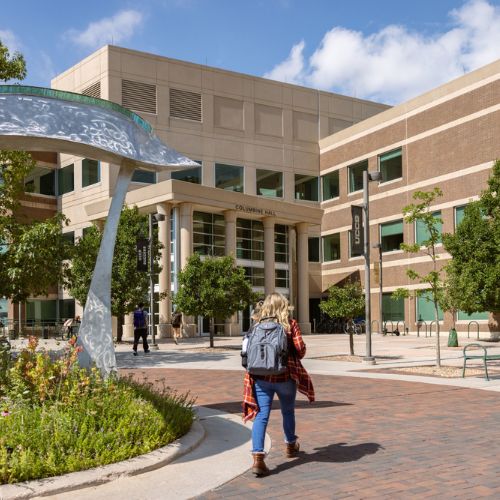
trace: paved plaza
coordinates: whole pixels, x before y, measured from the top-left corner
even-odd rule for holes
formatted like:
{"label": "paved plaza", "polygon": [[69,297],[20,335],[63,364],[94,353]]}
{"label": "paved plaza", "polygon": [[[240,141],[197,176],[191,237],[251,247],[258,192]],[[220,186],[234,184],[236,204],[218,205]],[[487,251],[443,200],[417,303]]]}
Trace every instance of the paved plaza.
{"label": "paved plaza", "polygon": [[[167,385],[180,392],[191,392],[200,408],[200,421],[208,433],[199,446],[174,462],[159,469],[89,488],[51,496],[56,499],[113,498],[141,499],[216,498],[367,498],[500,498],[500,478],[497,467],[500,445],[496,432],[500,425],[499,405],[500,375],[492,366],[492,379],[488,382],[478,375],[452,379],[379,373],[379,369],[434,363],[434,338],[373,336],[373,353],[379,357],[375,368],[360,363],[332,361],[321,358],[347,353],[348,339],[343,335],[315,335],[305,337],[309,352],[305,364],[313,376],[318,401],[310,405],[300,394],[297,406],[297,430],[301,444],[301,453],[296,459],[285,459],[283,451],[280,411],[273,411],[269,425],[270,449],[267,461],[271,471],[270,477],[256,478],[251,474],[250,439],[251,424],[242,425],[240,417],[243,372],[239,364],[238,338],[216,339],[216,349],[210,351],[207,338],[188,339],[177,346],[170,340],[160,340],[158,351],[132,356],[130,343],[117,345],[117,356],[122,372]],[[445,347],[447,336],[443,336],[443,365],[461,365],[461,349]],[[358,336],[354,347],[359,355],[364,353],[365,336]],[[499,350],[498,344],[486,343],[493,354]],[[461,345],[474,340],[460,339]]]}

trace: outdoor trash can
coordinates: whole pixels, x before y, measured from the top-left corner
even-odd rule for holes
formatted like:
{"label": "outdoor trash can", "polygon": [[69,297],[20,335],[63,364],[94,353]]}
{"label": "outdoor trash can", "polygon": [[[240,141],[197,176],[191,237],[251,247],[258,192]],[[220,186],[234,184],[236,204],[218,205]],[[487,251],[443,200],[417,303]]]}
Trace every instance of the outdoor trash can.
{"label": "outdoor trash can", "polygon": [[448,347],[458,347],[458,341],[457,332],[455,328],[452,328],[449,333],[448,342]]}

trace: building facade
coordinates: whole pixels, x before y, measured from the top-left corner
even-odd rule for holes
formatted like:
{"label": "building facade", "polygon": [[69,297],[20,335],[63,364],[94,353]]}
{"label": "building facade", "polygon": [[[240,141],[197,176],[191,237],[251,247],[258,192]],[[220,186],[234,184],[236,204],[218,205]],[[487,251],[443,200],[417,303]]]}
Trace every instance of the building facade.
{"label": "building facade", "polygon": [[[115,101],[144,117],[162,140],[201,165],[188,171],[160,174],[137,170],[125,203],[138,206],[143,213],[163,213],[165,220],[158,222],[159,237],[164,247],[157,291],[176,291],[176,275],[193,251],[205,255],[234,255],[239,265],[243,266],[255,290],[264,294],[276,290],[288,296],[295,307],[294,313],[306,333],[319,315],[318,304],[330,286],[356,274],[363,283],[364,258],[350,255],[351,205],[361,205],[363,170],[381,171],[382,181],[369,183],[371,242],[381,245],[372,251],[372,317],[378,321],[373,330],[380,329],[380,302],[389,328],[434,329],[425,297],[396,302],[390,299],[391,292],[399,286],[417,289],[404,272],[409,266],[425,272],[429,265],[426,255],[408,256],[398,249],[401,242],[412,243],[426,237],[421,228],[402,223],[402,207],[410,203],[413,192],[439,186],[444,193],[432,210],[443,220],[442,232],[451,232],[460,219],[465,204],[476,198],[485,185],[493,161],[500,156],[498,141],[500,90],[500,62],[494,63],[396,107],[231,72],[107,45],[54,79],[51,87]],[[66,214],[72,223],[65,230],[69,239],[80,237],[93,222],[101,224],[105,219],[118,167],[103,168],[95,159],[59,155],[55,172],[53,164],[42,164],[32,180],[38,197]],[[63,289],[52,297],[33,299],[26,316],[43,320],[55,306],[58,318],[81,312]],[[498,331],[496,319],[483,314],[471,317],[458,313],[458,328],[466,328],[472,320],[482,331]],[[250,311],[243,311],[220,326],[228,334],[238,334],[248,326]],[[167,334],[171,305],[167,298],[158,304],[160,331]],[[202,318],[190,325],[190,335],[207,330]],[[449,328],[451,319],[445,312],[443,327]],[[441,246],[442,263],[450,258]],[[382,263],[383,287],[380,291],[380,259]]]}

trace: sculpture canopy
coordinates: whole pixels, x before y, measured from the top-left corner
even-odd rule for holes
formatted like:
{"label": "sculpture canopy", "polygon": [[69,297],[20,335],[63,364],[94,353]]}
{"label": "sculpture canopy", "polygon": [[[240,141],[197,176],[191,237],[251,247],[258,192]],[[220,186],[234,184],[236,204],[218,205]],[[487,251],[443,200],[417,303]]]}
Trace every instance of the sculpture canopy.
{"label": "sculpture canopy", "polygon": [[45,88],[15,85],[0,85],[0,149],[57,152],[92,158],[111,163],[120,164],[125,160],[130,160],[139,168],[161,171],[197,166],[198,164],[162,143],[160,139],[153,133],[151,125],[135,113],[113,102],[74,93]]}

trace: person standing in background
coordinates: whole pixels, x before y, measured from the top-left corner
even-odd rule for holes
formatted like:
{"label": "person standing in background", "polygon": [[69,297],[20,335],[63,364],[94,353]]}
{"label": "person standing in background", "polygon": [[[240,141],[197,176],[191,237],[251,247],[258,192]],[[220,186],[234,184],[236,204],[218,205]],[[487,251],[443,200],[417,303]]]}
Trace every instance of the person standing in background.
{"label": "person standing in background", "polygon": [[134,312],[134,321],[133,319],[134,327],[134,337],[133,352],[134,356],[137,356],[137,350],[138,344],[141,338],[143,342],[143,348],[145,353],[149,353],[149,346],[147,340],[147,332],[148,324],[146,312],[144,310],[144,304],[139,302],[138,306]]}

